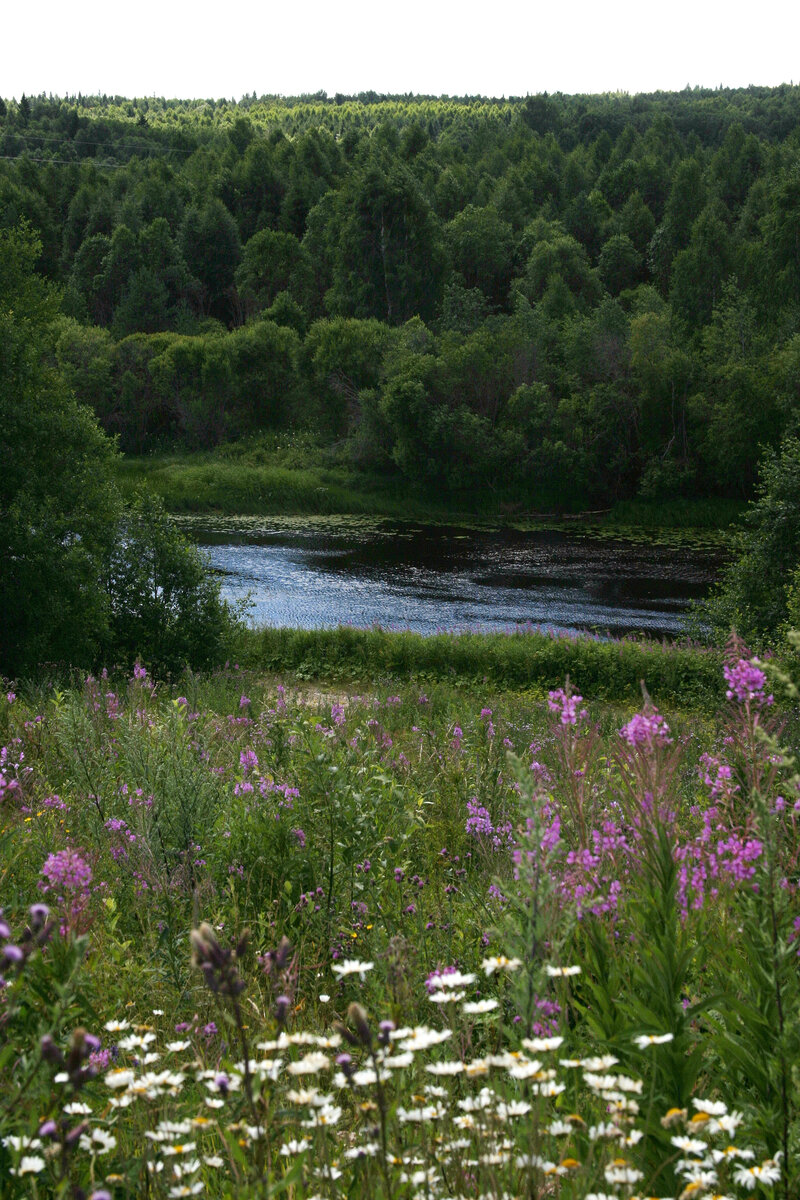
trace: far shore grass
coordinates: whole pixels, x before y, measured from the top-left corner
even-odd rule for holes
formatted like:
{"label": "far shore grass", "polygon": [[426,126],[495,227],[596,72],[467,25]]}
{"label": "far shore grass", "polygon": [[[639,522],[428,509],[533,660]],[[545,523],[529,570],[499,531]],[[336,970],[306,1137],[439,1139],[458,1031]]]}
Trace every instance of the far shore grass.
{"label": "far shore grass", "polygon": [[352,514],[411,520],[456,522],[479,519],[517,527],[541,520],[572,520],[579,518],[605,526],[647,529],[724,530],[740,517],[745,506],[737,501],[716,498],[651,501],[637,499],[618,503],[611,509],[565,512],[543,500],[533,508],[505,499],[495,491],[442,497],[409,488],[401,479],[364,475],[334,461],[328,463],[309,445],[239,443],[210,452],[170,453],[138,457],[122,456],[117,465],[117,482],[124,496],[130,496],[142,485],[160,495],[167,509],[174,514],[275,515],[319,515]]}

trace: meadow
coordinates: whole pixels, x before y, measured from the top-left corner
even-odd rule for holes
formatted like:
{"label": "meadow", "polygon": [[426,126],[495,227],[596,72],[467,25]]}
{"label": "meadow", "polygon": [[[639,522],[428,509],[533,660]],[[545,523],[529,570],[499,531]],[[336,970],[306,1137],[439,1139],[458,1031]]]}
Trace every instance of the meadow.
{"label": "meadow", "polygon": [[105,673],[60,686],[28,683],[0,698],[0,1078],[0,1176],[5,1197],[339,1197],[693,1197],[800,1194],[800,896],[800,788],[790,747],[796,739],[798,694],[774,664],[755,664],[741,643],[711,663],[719,686],[680,701],[679,691],[599,698],[574,658],[573,683],[522,689],[491,679],[394,677],[365,664],[366,687],[230,665],[216,673],[156,683],[140,663],[130,677]]}

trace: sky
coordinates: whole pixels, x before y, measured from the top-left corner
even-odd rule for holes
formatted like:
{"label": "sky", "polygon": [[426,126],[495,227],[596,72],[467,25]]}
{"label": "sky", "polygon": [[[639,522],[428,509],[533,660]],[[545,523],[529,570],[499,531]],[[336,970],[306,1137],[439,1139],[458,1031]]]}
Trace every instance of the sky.
{"label": "sky", "polygon": [[363,91],[444,95],[522,96],[545,91],[584,92],[678,90],[686,86],[731,87],[800,81],[800,3],[776,0],[673,0],[669,5],[633,0],[524,0],[514,6],[474,0],[409,0],[398,6],[375,0],[243,0],[190,5],[169,0],[130,0],[125,4],[96,0],[42,0],[29,7],[18,1],[5,5],[0,36],[0,96],[93,94],[238,99],[245,93],[293,95],[318,92],[353,94]]}

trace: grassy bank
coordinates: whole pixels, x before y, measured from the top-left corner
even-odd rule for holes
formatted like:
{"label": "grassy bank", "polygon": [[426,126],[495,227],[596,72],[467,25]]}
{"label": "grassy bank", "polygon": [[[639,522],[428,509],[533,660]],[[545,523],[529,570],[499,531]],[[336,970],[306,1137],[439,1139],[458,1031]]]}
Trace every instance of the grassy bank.
{"label": "grassy bank", "polygon": [[473,684],[487,683],[496,688],[539,693],[562,685],[567,675],[585,697],[629,704],[641,701],[643,680],[654,702],[681,709],[717,707],[724,697],[720,653],[711,650],[640,641],[597,641],[590,638],[557,637],[532,632],[487,634],[470,633],[427,636],[412,633],[340,628],[329,630],[263,629],[246,633],[240,660],[249,667],[272,671],[289,671],[299,678],[355,681],[389,680]]}
{"label": "grassy bank", "polygon": [[[532,512],[492,491],[444,497],[412,489],[402,480],[364,474],[337,462],[304,437],[285,435],[232,444],[207,452],[122,457],[117,468],[117,481],[124,495],[130,496],[143,484],[161,496],[168,510],[175,513],[219,513],[227,515],[295,515],[364,514],[416,520],[463,520],[481,518],[524,525],[537,515],[551,518],[558,515],[544,496]],[[724,529],[741,515],[744,506],[736,501],[712,499],[660,501],[626,500],[609,509],[589,514],[589,519],[612,528]]]}

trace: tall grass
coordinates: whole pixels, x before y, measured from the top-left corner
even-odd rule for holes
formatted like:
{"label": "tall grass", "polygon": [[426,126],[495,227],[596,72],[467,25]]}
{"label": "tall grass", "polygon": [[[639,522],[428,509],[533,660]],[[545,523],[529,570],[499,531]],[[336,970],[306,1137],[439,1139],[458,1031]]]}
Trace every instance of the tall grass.
{"label": "tall grass", "polygon": [[478,682],[489,681],[496,688],[547,690],[558,686],[567,675],[587,697],[634,703],[641,698],[643,680],[656,702],[680,707],[713,706],[722,700],[721,653],[707,648],[632,640],[602,641],[587,637],[552,636],[537,632],[441,634],[429,637],[414,633],[342,627],[330,630],[262,629],[244,634],[241,650],[243,664],[270,670],[289,670],[305,678],[328,677],[364,680],[383,678]]}
{"label": "tall grass", "polygon": [[543,703],[518,695],[492,697],[487,686],[372,689],[366,694],[296,691],[235,668],[168,687],[153,684],[140,665],[131,680],[102,675],[62,691],[27,686],[0,699],[0,964],[0,1178],[4,1197],[170,1200],[193,1195],[249,1200],[283,1193],[295,1200],[441,1200],[507,1197],[751,1196],[794,1200],[800,1180],[799,800],[786,711],[776,719],[766,673],[733,646],[726,667],[727,708],[716,716],[665,716],[649,703],[625,714],[559,687]]}

